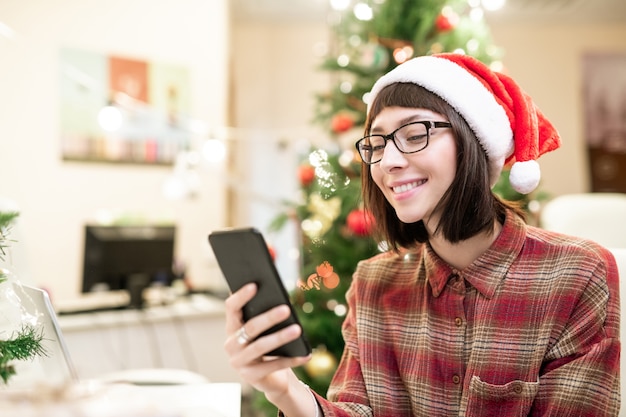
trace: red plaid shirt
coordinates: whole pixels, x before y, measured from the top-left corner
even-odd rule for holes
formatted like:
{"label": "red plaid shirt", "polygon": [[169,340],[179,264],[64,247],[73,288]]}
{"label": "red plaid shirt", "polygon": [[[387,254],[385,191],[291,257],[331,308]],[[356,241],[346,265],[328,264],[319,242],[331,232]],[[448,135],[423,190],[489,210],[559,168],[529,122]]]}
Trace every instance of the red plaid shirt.
{"label": "red plaid shirt", "polygon": [[385,253],[360,263],[348,294],[349,311],[343,326],[346,348],[326,399],[317,396],[325,416],[369,416],[384,417],[421,416],[506,416],[617,416],[620,404],[619,389],[619,300],[617,267],[611,253],[596,244],[526,226],[517,216],[508,213],[503,229],[491,248],[465,270],[455,271],[442,261],[428,244],[401,254]]}

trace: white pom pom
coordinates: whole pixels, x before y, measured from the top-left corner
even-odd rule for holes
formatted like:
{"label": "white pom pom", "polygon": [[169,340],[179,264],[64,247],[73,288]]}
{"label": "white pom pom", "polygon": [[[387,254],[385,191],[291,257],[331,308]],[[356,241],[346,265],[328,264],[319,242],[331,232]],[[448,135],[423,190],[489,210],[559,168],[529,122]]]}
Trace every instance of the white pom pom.
{"label": "white pom pom", "polygon": [[510,171],[509,180],[513,188],[520,193],[524,194],[528,194],[534,190],[538,186],[541,176],[539,164],[534,159],[529,161],[515,162]]}

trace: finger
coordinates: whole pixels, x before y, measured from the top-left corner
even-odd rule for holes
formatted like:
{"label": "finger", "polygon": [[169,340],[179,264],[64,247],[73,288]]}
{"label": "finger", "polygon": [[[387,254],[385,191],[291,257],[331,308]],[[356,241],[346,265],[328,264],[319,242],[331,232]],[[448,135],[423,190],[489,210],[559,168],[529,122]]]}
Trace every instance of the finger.
{"label": "finger", "polygon": [[302,331],[301,327],[295,323],[282,329],[270,334],[260,337],[253,342],[247,345],[242,350],[240,346],[231,356],[231,365],[235,368],[243,368],[253,363],[258,363],[267,360],[266,354],[296,339],[301,335]]}
{"label": "finger", "polygon": [[251,283],[245,285],[231,295],[225,300],[226,322],[226,330],[228,334],[234,333],[238,329],[240,328],[243,323],[242,318],[242,307],[253,298],[256,293],[256,284]]}
{"label": "finger", "polygon": [[244,325],[240,323],[234,332],[230,332],[224,344],[224,346],[229,353],[234,353],[241,350],[243,345],[245,346],[249,343],[244,343],[240,340],[241,330],[243,327],[247,336],[248,342],[252,341],[262,333],[274,326],[284,321],[289,317],[290,311],[289,307],[285,305],[281,305],[273,308],[251,319]]}
{"label": "finger", "polygon": [[286,320],[290,314],[290,308],[286,305],[280,305],[252,318],[246,322],[245,327],[247,334],[253,339],[255,339],[262,333],[276,325]]}

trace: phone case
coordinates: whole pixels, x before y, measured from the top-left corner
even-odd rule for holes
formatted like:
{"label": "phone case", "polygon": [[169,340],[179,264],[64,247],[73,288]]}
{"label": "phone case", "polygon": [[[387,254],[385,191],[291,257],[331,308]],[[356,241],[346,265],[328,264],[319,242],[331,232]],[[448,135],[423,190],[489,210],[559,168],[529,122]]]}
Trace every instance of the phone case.
{"label": "phone case", "polygon": [[[218,263],[231,291],[234,292],[249,282],[256,282],[258,289],[257,295],[243,307],[243,316],[244,322],[255,316],[283,303],[289,306],[291,310],[291,315],[287,320],[269,329],[260,336],[272,333],[294,323],[300,324],[295,311],[290,302],[288,294],[280,278],[270,254],[264,238],[260,231],[254,228],[233,228],[210,232],[208,239]],[[301,337],[269,353],[268,356],[284,356],[288,357],[305,356],[311,353],[311,348],[304,333]]]}

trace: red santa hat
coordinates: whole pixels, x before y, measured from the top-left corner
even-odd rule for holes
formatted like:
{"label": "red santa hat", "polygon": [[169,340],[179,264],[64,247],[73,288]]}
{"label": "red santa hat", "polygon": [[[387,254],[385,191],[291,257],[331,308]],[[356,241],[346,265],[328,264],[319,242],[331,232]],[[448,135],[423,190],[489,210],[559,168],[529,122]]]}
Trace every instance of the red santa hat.
{"label": "red santa hat", "polygon": [[377,95],[384,87],[394,83],[413,83],[419,85],[440,97],[453,107],[466,121],[477,137],[489,160],[491,186],[495,185],[505,164],[512,164],[509,179],[513,188],[523,194],[528,194],[538,186],[540,179],[540,168],[536,160],[544,153],[557,149],[560,145],[560,138],[556,129],[535,105],[530,97],[508,76],[491,70],[488,66],[472,57],[460,54],[445,53],[414,58],[396,67],[377,81],[370,92],[369,103],[373,103]]}

